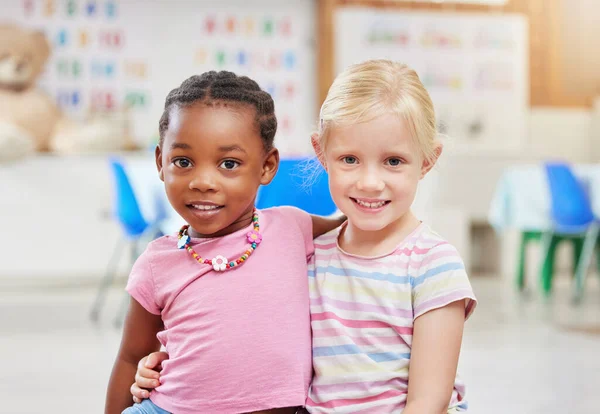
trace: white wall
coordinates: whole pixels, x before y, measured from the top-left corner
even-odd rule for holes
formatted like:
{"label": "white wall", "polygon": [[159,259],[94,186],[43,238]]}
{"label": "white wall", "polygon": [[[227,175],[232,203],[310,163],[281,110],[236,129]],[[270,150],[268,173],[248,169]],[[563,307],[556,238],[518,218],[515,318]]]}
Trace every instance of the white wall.
{"label": "white wall", "polygon": [[112,193],[107,156],[62,157],[41,156],[10,165],[0,165],[0,228],[3,235],[0,239],[0,286],[15,283],[27,283],[29,279],[74,283],[86,283],[102,274],[121,231],[109,215],[111,207]]}
{"label": "white wall", "polygon": [[552,108],[537,108],[531,111],[530,126],[530,153],[537,158],[560,158],[575,162],[590,162],[595,161],[592,152],[592,122],[600,120],[593,111],[583,108],[574,109]]}
{"label": "white wall", "polygon": [[600,97],[597,97],[594,102],[594,105],[592,109],[592,114],[590,130],[591,152],[591,161],[596,162],[600,162]]}
{"label": "white wall", "polygon": [[[432,173],[432,177],[426,179],[416,201],[415,209],[425,218],[445,237],[454,243],[465,259],[467,266],[481,267],[486,262],[499,263],[498,272],[513,276],[516,263],[516,255],[519,239],[514,231],[503,234],[496,244],[488,244],[493,238],[487,237],[483,240],[471,240],[471,224],[486,223],[489,206],[498,180],[504,169],[517,164],[538,163],[545,159],[558,158],[575,163],[599,162],[600,158],[600,145],[597,137],[600,133],[600,110],[597,117],[593,111],[581,109],[535,108],[531,110],[529,122],[529,136],[521,152],[513,154],[495,154],[477,155],[454,151],[451,138],[447,141],[445,153]],[[564,254],[560,257],[570,260],[570,256]],[[564,265],[565,260],[560,259],[558,266]],[[592,131],[598,131],[594,136]]]}
{"label": "white wall", "polygon": [[467,210],[471,218],[485,222],[489,205],[497,182],[504,168],[517,164],[536,163],[549,158],[560,158],[576,163],[585,163],[594,161],[591,152],[592,142],[590,132],[592,118],[591,111],[583,109],[531,109],[529,124],[529,138],[521,153],[505,154],[470,155],[465,153],[452,153],[451,144],[436,169],[440,176],[436,201],[441,205],[460,206]]}

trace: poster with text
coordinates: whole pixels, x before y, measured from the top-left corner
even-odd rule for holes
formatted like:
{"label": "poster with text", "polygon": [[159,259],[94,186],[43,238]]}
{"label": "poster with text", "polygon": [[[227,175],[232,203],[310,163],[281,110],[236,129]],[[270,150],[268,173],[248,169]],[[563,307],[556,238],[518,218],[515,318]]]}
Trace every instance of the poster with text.
{"label": "poster with text", "polygon": [[252,77],[274,97],[279,125],[276,142],[283,154],[307,154],[311,152],[310,133],[316,124],[312,4],[310,0],[295,0],[283,2],[272,0],[245,1],[239,0],[189,1],[185,0],[12,0],[3,5],[3,20],[43,31],[52,45],[52,53],[39,84],[69,116],[82,118],[93,109],[117,111],[127,107],[136,140],[143,146],[151,146],[156,142],[159,121],[167,93],[189,76],[211,70],[227,70]]}
{"label": "poster with text", "polygon": [[415,69],[431,96],[436,110],[439,132],[448,137],[443,141],[454,150],[471,154],[483,153],[490,154],[499,153],[508,154],[520,151],[527,140],[527,122],[529,110],[528,42],[527,21],[522,15],[440,12],[382,11],[374,9],[347,7],[336,11],[335,55],[336,69],[338,73],[351,64],[368,59],[384,58],[402,62]]}

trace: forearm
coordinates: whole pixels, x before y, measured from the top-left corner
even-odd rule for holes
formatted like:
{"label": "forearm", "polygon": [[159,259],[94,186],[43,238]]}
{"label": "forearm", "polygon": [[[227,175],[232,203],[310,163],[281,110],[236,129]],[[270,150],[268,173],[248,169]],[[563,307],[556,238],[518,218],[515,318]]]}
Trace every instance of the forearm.
{"label": "forearm", "polygon": [[404,414],[436,414],[447,413],[453,391],[455,380],[464,324],[465,300],[459,300],[441,308],[429,311],[416,319],[413,326],[413,338],[409,371],[409,380],[407,404]]}
{"label": "forearm", "polygon": [[342,215],[332,216],[328,217],[318,216],[312,215],[313,229],[313,238],[318,237],[338,227],[346,221],[346,216]]}
{"label": "forearm", "polygon": [[134,380],[138,362],[144,356],[159,349],[160,345],[156,335],[164,327],[160,315],[156,315],[149,312],[132,298],[124,326],[121,344],[111,375],[107,392],[105,408],[105,414],[119,414],[126,408],[133,404],[132,396],[130,390]]}
{"label": "forearm", "polygon": [[105,406],[105,414],[119,414],[125,409],[133,404],[132,397],[130,393],[130,387],[133,382],[135,375],[137,366],[135,362],[131,361],[127,361],[119,357],[116,361],[112,371],[109,383],[108,388]]}

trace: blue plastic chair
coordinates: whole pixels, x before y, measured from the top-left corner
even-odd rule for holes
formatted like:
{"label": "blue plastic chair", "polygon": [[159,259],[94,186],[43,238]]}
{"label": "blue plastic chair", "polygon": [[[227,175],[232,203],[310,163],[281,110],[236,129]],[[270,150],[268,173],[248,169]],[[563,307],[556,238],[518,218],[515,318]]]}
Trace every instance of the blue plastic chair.
{"label": "blue plastic chair", "polygon": [[552,226],[550,230],[544,234],[543,243],[544,260],[546,260],[552,239],[556,235],[580,236],[584,238],[583,247],[575,272],[574,301],[578,302],[582,298],[585,277],[589,268],[598,238],[599,228],[598,221],[593,212],[589,195],[583,184],[575,175],[568,164],[560,162],[547,162],[545,167],[550,193]]}
{"label": "blue plastic chair", "polygon": [[336,212],[337,208],[332,200],[329,190],[327,173],[321,165],[316,166],[317,162],[307,158],[281,159],[277,175],[269,185],[261,187],[257,199],[256,206],[260,209],[277,206],[294,206],[314,215],[329,216]]}
{"label": "blue plastic chair", "polygon": [[[118,242],[113,252],[105,275],[102,280],[92,307],[90,316],[93,321],[97,321],[108,290],[114,279],[118,262],[127,244],[129,244],[130,254],[130,259],[132,263],[136,260],[140,253],[140,241],[150,236],[154,238],[162,235],[158,225],[167,216],[162,200],[157,197],[155,206],[157,214],[152,223],[144,218],[125,168],[121,160],[112,157],[109,162],[113,177],[115,194],[114,201],[114,214],[122,230],[123,237]],[[120,326],[129,298],[127,294],[115,319],[115,325]]]}
{"label": "blue plastic chair", "polygon": [[117,159],[110,159],[110,165],[113,172],[116,193],[114,211],[126,237],[132,239],[136,239],[147,230],[149,224],[145,219],[142,214],[133,189],[124,167],[121,161]]}

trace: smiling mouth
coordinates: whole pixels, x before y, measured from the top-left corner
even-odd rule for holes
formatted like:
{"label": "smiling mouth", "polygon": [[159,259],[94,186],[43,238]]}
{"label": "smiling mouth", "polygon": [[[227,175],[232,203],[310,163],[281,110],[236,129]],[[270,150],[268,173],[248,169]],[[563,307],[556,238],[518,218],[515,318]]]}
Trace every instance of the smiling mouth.
{"label": "smiling mouth", "polygon": [[210,204],[188,204],[187,207],[195,209],[201,211],[213,211],[221,209],[225,206],[222,205]]}
{"label": "smiling mouth", "polygon": [[366,208],[375,209],[380,208],[390,203],[391,202],[390,200],[386,200],[368,201],[362,199],[358,199],[350,197],[351,200],[358,205],[364,208]]}

